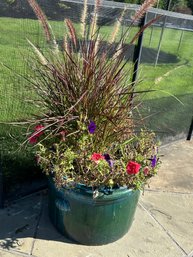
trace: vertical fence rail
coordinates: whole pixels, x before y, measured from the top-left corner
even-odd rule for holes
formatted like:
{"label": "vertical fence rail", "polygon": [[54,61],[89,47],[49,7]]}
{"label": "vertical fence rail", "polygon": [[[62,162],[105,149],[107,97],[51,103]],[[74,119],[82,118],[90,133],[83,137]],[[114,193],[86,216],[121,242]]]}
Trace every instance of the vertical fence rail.
{"label": "vertical fence rail", "polygon": [[[142,50],[143,42],[143,37],[144,33],[142,32],[139,37],[138,40],[137,44],[135,45],[133,57],[133,63],[134,65],[132,79],[132,84],[133,90],[131,91],[134,91],[135,86],[137,79],[138,74],[139,66],[141,59]],[[147,12],[141,20],[139,26],[139,30],[141,30],[146,23],[147,17]],[[133,100],[134,94],[134,93],[132,93],[130,97],[131,103],[131,105]]]}
{"label": "vertical fence rail", "polygon": [[[167,18],[169,18],[165,15],[162,27],[161,33],[160,35],[160,39],[158,45],[157,53],[155,62],[155,66],[157,66],[160,54],[162,41],[164,33],[164,31],[166,26]],[[171,4],[172,0],[167,0],[167,3],[166,10],[168,10],[169,12]]]}
{"label": "vertical fence rail", "polygon": [[193,116],[192,119],[190,127],[188,133],[187,140],[191,140],[193,129]]}

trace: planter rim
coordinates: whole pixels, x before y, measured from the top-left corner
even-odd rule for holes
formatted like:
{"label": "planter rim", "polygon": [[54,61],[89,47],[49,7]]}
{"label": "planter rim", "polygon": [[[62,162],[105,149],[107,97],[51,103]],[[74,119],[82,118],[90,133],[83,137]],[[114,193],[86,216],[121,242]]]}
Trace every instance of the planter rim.
{"label": "planter rim", "polygon": [[[135,190],[130,188],[124,187],[117,188],[115,189],[111,189],[108,193],[108,190],[98,190],[98,196],[94,198],[94,192],[92,188],[92,187],[85,186],[84,184],[77,184],[74,188],[70,188],[64,187],[57,189],[56,188],[57,192],[59,198],[63,198],[63,196],[67,196],[71,198],[76,198],[78,194],[78,196],[80,201],[89,200],[92,204],[94,201],[95,205],[98,201],[98,204],[102,204],[104,201],[108,201],[109,203],[112,201],[123,199],[133,194],[139,194],[141,190]],[[54,181],[52,180],[54,179],[49,177],[49,182],[53,185],[51,186],[56,187]]]}

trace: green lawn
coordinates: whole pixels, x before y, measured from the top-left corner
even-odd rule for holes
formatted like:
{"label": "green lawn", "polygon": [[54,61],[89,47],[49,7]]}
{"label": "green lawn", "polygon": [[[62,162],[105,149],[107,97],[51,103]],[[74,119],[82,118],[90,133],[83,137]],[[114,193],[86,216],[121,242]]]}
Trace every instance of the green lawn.
{"label": "green lawn", "polygon": [[[159,130],[167,134],[175,135],[182,132],[186,133],[193,113],[193,53],[192,48],[193,36],[193,32],[184,32],[182,44],[178,50],[179,40],[181,35],[181,31],[170,29],[165,29],[163,37],[160,60],[166,55],[171,54],[177,62],[174,63],[167,59],[155,67],[153,63],[152,64],[143,62],[140,67],[139,75],[143,82],[137,87],[142,90],[151,89],[155,89],[158,91],[144,95],[144,107],[142,110],[145,116],[151,116],[151,120],[147,119],[147,123],[152,129]],[[26,55],[29,46],[25,38],[27,38],[40,47],[45,47],[46,45],[42,31],[37,21],[25,19],[0,18],[0,58],[2,62],[10,67],[17,72],[23,73],[27,68],[22,56]],[[22,152],[16,151],[23,138],[23,133],[22,128],[13,127],[6,125],[1,125],[0,133],[1,149],[3,164],[10,186],[14,184],[17,180],[27,176],[30,178],[34,176],[36,168],[34,158],[31,149],[22,150]],[[24,87],[23,81],[12,73],[7,70],[2,66],[0,66],[0,121],[10,121],[28,117],[37,110],[34,106],[30,106],[25,100],[28,95],[34,93],[28,88]],[[149,54],[156,51],[158,47],[160,32],[160,28],[154,28],[150,45],[151,28],[146,30],[144,37],[144,46]],[[52,22],[51,23],[57,39],[62,39],[65,32],[63,22]],[[111,32],[113,28],[107,26],[102,28],[101,33],[108,36]],[[173,97],[170,95],[174,95],[183,102],[183,105]],[[134,28],[131,34],[137,30]],[[79,24],[74,25],[78,28]]]}

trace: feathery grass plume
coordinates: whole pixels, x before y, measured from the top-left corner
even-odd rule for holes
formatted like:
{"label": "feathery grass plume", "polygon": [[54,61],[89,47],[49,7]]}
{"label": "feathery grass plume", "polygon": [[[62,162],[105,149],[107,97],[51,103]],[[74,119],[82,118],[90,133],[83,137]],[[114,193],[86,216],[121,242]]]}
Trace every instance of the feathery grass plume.
{"label": "feathery grass plume", "polygon": [[95,56],[96,55],[98,51],[100,42],[101,42],[100,38],[100,34],[98,34],[96,40],[95,39],[94,52]]}
{"label": "feathery grass plume", "polygon": [[49,28],[51,33],[52,39],[53,48],[55,53],[58,54],[59,52],[59,47],[57,42],[52,28],[50,24],[48,23]]}
{"label": "feathery grass plume", "polygon": [[135,22],[139,21],[144,15],[147,11],[147,10],[156,4],[157,0],[145,0],[144,2],[139,8],[136,12],[134,16],[132,17],[132,21]]}
{"label": "feathery grass plume", "polygon": [[94,13],[94,14],[91,25],[90,35],[90,39],[92,39],[94,36],[97,30],[97,28],[98,14],[100,3],[101,5],[101,0],[95,0]]}
{"label": "feathery grass plume", "polygon": [[68,40],[66,35],[65,34],[63,41],[63,48],[66,53],[69,54],[70,52]]}
{"label": "feathery grass plume", "polygon": [[75,29],[71,21],[72,20],[66,19],[65,18],[65,22],[67,26],[69,33],[69,35],[75,47],[77,47],[77,38]]}
{"label": "feathery grass plume", "polygon": [[39,50],[31,41],[27,39],[28,42],[32,47],[34,51],[39,59],[40,63],[43,65],[47,65],[48,63],[48,62],[44,56]]}
{"label": "feathery grass plume", "polygon": [[84,4],[81,18],[81,34],[83,38],[85,37],[86,29],[86,21],[87,17],[88,5],[88,0],[84,0]]}
{"label": "feathery grass plume", "polygon": [[115,59],[119,58],[120,54],[121,55],[123,51],[123,43],[124,42],[120,41],[117,47],[116,48],[116,49],[112,58]]}
{"label": "feathery grass plume", "polygon": [[29,4],[32,8],[39,21],[41,22],[47,41],[50,42],[51,38],[52,38],[50,30],[50,28],[49,24],[45,15],[35,0],[27,0]]}
{"label": "feathery grass plume", "polygon": [[126,11],[126,7],[125,5],[124,9],[121,14],[120,18],[118,19],[113,27],[114,27],[113,31],[110,37],[109,43],[112,44],[114,41],[115,43],[115,40],[120,29],[121,25],[122,22]]}

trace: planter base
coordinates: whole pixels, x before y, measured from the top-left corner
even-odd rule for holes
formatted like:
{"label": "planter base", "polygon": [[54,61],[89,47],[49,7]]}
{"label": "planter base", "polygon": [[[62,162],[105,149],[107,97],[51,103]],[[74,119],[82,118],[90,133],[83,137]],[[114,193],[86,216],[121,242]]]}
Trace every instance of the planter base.
{"label": "planter base", "polygon": [[87,245],[101,245],[110,243],[116,241],[127,233],[132,224],[140,193],[138,190],[119,189],[113,190],[113,193],[109,195],[102,194],[99,198],[93,199],[92,193],[85,187],[71,190],[63,189],[58,190],[55,186],[53,180],[49,178],[49,212],[50,218],[55,227],[59,230],[60,233],[79,243]]}

